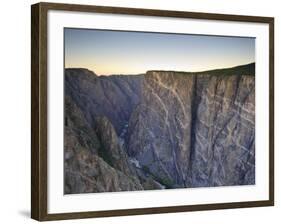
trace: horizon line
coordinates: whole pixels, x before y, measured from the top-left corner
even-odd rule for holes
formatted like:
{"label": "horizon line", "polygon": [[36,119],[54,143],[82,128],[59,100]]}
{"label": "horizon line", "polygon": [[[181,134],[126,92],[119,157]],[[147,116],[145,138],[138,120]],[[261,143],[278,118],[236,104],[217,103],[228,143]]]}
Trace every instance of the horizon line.
{"label": "horizon line", "polygon": [[115,73],[104,75],[106,74],[98,74],[94,71],[91,69],[84,67],[66,67],[63,69],[82,69],[87,70],[93,73],[98,76],[105,76],[122,75],[140,75],[145,74],[148,72],[173,72],[190,73],[202,73],[219,70],[226,69],[231,69],[235,68],[249,65],[254,64],[255,64],[255,61],[252,62],[244,64],[234,65],[236,66],[224,67],[220,67],[212,69],[207,70],[191,71],[173,70],[150,69],[145,71],[146,72],[139,73],[135,73],[131,74],[127,73]]}

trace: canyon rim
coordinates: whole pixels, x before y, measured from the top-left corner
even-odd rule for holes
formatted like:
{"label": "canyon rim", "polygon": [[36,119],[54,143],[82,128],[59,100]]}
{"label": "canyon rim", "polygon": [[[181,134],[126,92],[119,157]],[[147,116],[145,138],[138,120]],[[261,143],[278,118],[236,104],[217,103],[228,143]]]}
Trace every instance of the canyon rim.
{"label": "canyon rim", "polygon": [[64,194],[152,190],[249,185],[255,185],[255,38],[225,37],[134,32],[73,29],[68,28],[64,30],[65,36],[64,101]]}
{"label": "canyon rim", "polygon": [[195,73],[168,71],[148,71],[144,74],[134,75],[122,75],[98,76],[93,72],[86,69],[65,69],[65,123],[64,127],[65,169],[65,194],[80,193],[164,189],[202,187],[244,185],[255,184],[255,63],[231,68]]}

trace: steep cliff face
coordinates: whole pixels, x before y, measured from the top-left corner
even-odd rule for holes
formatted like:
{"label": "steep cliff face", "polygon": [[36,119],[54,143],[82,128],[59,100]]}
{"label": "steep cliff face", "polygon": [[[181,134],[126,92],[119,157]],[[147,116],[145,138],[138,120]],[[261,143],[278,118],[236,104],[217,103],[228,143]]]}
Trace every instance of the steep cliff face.
{"label": "steep cliff face", "polygon": [[255,163],[255,147],[254,143],[255,135],[254,129],[255,117],[254,111],[255,105],[255,80],[253,75],[246,74],[236,75],[224,75],[192,74],[173,72],[156,72],[147,72],[143,84],[142,99],[131,117],[129,125],[129,135],[128,149],[129,155],[135,157],[141,165],[168,187],[188,187],[211,186],[252,184],[256,181],[254,176]]}
{"label": "steep cliff face", "polygon": [[[66,187],[66,193],[154,189],[192,187],[225,186],[255,184],[255,64],[250,64],[229,69],[218,70],[196,73],[165,71],[149,71],[144,75],[99,77],[87,70],[77,69],[67,69],[65,80],[66,112],[65,139]],[[70,107],[67,102],[74,106]]]}
{"label": "steep cliff face", "polygon": [[133,76],[127,75],[101,76],[97,76],[92,72],[86,69],[65,69],[65,95],[70,96],[75,101],[77,105],[83,112],[88,123],[94,127],[95,123],[95,118],[101,116],[106,116],[112,123],[119,135],[128,120],[133,108],[138,104],[139,100],[142,75],[135,75],[131,78]]}
{"label": "steep cliff face", "polygon": [[69,95],[65,95],[65,118],[64,133],[64,181],[65,179],[64,192],[67,194],[81,193],[98,192],[122,191],[137,190],[142,190],[143,188],[139,181],[138,177],[129,163],[127,156],[118,143],[118,138],[113,126],[106,118],[99,118],[97,122],[99,126],[97,131],[89,125],[89,123],[85,118],[85,113],[78,107],[73,99]]}
{"label": "steep cliff face", "polygon": [[192,186],[211,186],[232,185],[255,184],[255,81],[254,76],[248,75],[231,75],[229,76],[212,76],[208,77],[208,83],[206,87],[201,90],[200,102],[197,109],[194,131],[194,136],[195,140],[192,150],[192,162],[191,166]]}
{"label": "steep cliff face", "polygon": [[145,76],[142,88],[142,97],[140,103],[131,117],[129,125],[129,137],[128,146],[129,154],[137,159],[143,167],[146,167],[148,172],[159,178],[159,181],[168,187],[177,186],[183,186],[187,178],[189,167],[191,142],[192,116],[192,106],[195,82],[195,76],[182,73],[168,72],[156,72],[152,71],[147,73]]}

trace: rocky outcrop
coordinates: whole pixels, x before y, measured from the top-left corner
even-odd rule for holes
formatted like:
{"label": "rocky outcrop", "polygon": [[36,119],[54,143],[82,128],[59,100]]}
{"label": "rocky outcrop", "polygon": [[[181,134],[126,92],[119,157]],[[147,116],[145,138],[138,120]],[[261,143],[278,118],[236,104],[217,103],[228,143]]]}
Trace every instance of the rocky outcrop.
{"label": "rocky outcrop", "polygon": [[[118,191],[141,190],[143,189],[138,179],[134,174],[129,172],[127,157],[118,149],[111,148],[115,145],[108,144],[108,139],[100,138],[92,128],[88,124],[81,111],[69,96],[65,96],[65,121],[64,156],[64,176],[65,180],[64,191],[66,194],[81,193]],[[112,129],[108,132],[113,132],[110,141],[114,142],[116,141],[113,126],[107,122],[107,123]],[[112,164],[108,163],[106,155],[107,153],[111,159]],[[101,124],[100,130],[104,130],[104,124]],[[111,150],[117,150],[114,152]]]}
{"label": "rocky outcrop", "polygon": [[[145,75],[127,76],[115,75],[106,77],[97,76],[88,70],[78,69],[67,69],[65,75],[66,117],[65,132],[66,193],[132,190],[219,186],[242,185],[255,184],[255,64],[250,64],[233,68],[194,73],[167,71],[148,71]],[[70,108],[68,101],[76,107]]]}
{"label": "rocky outcrop", "polygon": [[143,85],[143,96],[139,105],[132,115],[130,120],[128,133],[130,133],[128,145],[129,155],[135,157],[141,165],[147,168],[151,174],[157,177],[160,182],[170,188],[183,187],[216,186],[251,184],[255,184],[255,147],[254,143],[255,137],[255,115],[254,111],[255,105],[255,80],[253,75],[246,74],[236,75],[217,75],[180,73],[176,72],[160,72],[154,71],[146,73]]}
{"label": "rocky outcrop", "polygon": [[113,126],[110,122],[106,117],[99,117],[96,119],[97,127],[97,133],[101,142],[102,142],[102,150],[100,150],[100,154],[106,161],[109,164],[114,168],[122,172],[126,175],[130,177],[134,178],[136,183],[140,184],[138,178],[136,178],[136,172],[130,162],[126,152],[121,143],[120,145],[120,141],[117,135]]}
{"label": "rocky outcrop", "polygon": [[122,131],[123,127],[128,121],[133,109],[139,102],[140,90],[142,75],[135,75],[131,78],[133,76],[127,75],[101,76],[97,76],[92,72],[86,69],[65,69],[65,95],[70,96],[75,101],[77,105],[83,112],[88,123],[94,128],[95,122],[95,118],[101,116],[106,116],[114,126],[118,135]]}

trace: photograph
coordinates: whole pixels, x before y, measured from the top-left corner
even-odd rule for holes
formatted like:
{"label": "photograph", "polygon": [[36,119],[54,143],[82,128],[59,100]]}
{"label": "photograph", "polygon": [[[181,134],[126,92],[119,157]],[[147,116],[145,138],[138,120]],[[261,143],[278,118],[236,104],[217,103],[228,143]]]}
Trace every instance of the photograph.
{"label": "photograph", "polygon": [[150,32],[117,30],[72,28],[64,27],[64,186],[64,194],[157,190],[188,188],[252,185],[256,184],[255,153],[255,37],[248,37]]}

